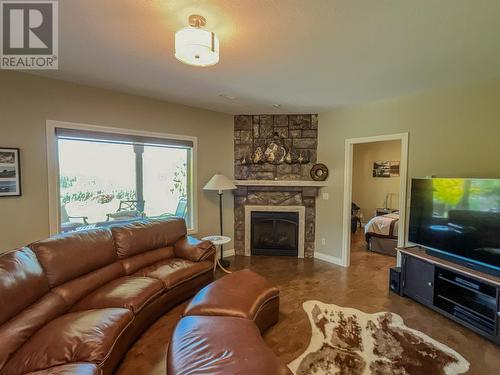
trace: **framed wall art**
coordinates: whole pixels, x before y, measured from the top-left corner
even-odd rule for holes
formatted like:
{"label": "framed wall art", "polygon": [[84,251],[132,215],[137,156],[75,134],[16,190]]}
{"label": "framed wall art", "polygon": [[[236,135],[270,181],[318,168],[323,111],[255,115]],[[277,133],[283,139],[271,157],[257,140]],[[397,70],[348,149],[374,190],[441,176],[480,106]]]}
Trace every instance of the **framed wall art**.
{"label": "framed wall art", "polygon": [[22,192],[21,187],[21,179],[20,156],[20,150],[17,148],[4,148],[0,147],[0,197],[6,197],[21,196]]}
{"label": "framed wall art", "polygon": [[376,161],[373,165],[373,177],[380,177],[384,178],[395,177],[399,177],[400,173],[400,161]]}

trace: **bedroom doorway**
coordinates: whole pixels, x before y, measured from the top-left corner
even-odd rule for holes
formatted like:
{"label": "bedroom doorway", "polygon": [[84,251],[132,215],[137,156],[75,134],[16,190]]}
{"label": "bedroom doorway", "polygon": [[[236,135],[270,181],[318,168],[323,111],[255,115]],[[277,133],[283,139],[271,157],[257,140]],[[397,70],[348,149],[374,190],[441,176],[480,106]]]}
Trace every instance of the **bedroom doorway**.
{"label": "bedroom doorway", "polygon": [[[397,256],[397,263],[400,264],[400,259],[394,248],[405,244],[405,231],[407,179],[408,133],[397,134],[369,137],[347,139],[345,145],[345,166],[342,265],[350,266],[351,256],[351,249],[358,251],[366,251],[388,255]],[[364,226],[368,229],[368,234],[365,239]]]}

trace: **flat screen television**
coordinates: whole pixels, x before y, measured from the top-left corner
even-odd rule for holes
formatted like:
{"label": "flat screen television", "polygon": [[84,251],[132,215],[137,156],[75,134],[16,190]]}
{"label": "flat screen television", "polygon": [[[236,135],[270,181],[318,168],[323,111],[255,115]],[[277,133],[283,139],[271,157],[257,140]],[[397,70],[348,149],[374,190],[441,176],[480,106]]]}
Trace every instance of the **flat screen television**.
{"label": "flat screen television", "polygon": [[500,277],[500,179],[439,178],[412,178],[409,229],[409,241],[417,245],[423,246],[430,254],[456,262],[465,266],[495,275]]}

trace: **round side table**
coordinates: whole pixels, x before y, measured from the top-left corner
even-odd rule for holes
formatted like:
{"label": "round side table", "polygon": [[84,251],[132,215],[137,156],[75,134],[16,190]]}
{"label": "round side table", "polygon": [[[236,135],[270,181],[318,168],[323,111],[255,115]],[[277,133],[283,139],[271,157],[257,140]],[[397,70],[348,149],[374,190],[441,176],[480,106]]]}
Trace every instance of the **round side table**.
{"label": "round side table", "polygon": [[[230,242],[232,238],[225,236],[217,235],[213,235],[211,236],[203,237],[202,240],[206,240],[210,241],[215,245],[218,250],[219,254],[221,250],[220,246]],[[220,255],[219,257],[216,253],[214,264],[214,273],[217,266],[218,265],[221,269],[223,271],[228,274],[232,272],[223,267],[220,262]]]}

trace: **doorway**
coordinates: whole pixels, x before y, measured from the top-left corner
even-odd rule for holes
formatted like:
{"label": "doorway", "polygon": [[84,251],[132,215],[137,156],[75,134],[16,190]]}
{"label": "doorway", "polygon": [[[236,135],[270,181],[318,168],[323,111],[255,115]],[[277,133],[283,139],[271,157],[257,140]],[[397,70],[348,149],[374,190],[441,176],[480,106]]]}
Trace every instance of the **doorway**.
{"label": "doorway", "polygon": [[[375,236],[373,241],[369,241],[366,245],[379,252],[390,251],[391,246],[404,246],[406,241],[405,234],[406,211],[407,175],[408,143],[408,133],[347,139],[345,143],[345,162],[343,220],[342,265],[350,266],[351,244],[355,220],[357,224],[356,233],[359,229],[359,223],[367,224],[373,217],[387,215],[387,218],[373,219],[377,222],[383,219],[387,222],[387,238]],[[398,153],[394,154],[394,150],[385,157],[380,146],[388,148],[397,146]],[[353,182],[360,184],[370,184],[367,191],[360,186],[354,186]],[[361,205],[353,200],[354,197],[362,201]],[[355,208],[357,212],[358,218],[353,218]],[[360,240],[359,232],[356,236],[356,242]],[[397,263],[400,264],[399,253],[397,253]],[[359,156],[356,151],[365,154]],[[354,167],[363,169],[354,171]],[[396,228],[390,228],[397,223]],[[392,237],[392,244],[388,237]],[[352,204],[355,203],[359,209]]]}

